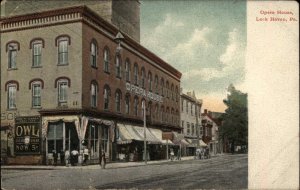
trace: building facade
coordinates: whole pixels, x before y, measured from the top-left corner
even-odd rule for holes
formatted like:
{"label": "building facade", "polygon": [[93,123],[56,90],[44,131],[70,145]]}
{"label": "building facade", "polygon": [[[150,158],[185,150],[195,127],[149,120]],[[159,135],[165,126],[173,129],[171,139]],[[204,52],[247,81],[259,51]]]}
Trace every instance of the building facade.
{"label": "building facade", "polygon": [[205,145],[201,139],[202,134],[201,117],[201,111],[202,101],[201,99],[197,99],[194,92],[188,92],[185,94],[181,91],[180,99],[181,105],[181,109],[180,113],[182,132],[184,135],[189,144],[186,147],[185,153],[188,157],[189,156],[195,155],[196,148],[199,146],[205,146]]}
{"label": "building facade", "polygon": [[204,114],[203,112],[202,116],[203,136],[202,137],[204,142],[209,146],[210,152],[211,154],[215,155],[221,153],[223,153],[222,141],[223,140],[219,138],[219,128],[221,127],[221,123],[219,119],[217,118],[223,113],[213,112],[207,111],[207,109],[204,109]]}
{"label": "building facade", "polygon": [[48,164],[53,158],[53,151],[60,152],[78,150],[81,156],[84,149],[88,149],[90,162],[98,162],[101,149],[106,152],[107,159],[112,160],[125,159],[142,160],[143,124],[143,114],[142,104],[146,105],[147,138],[150,159],[160,159],[164,157],[164,152],[159,156],[154,152],[163,152],[164,144],[161,134],[165,131],[180,132],[180,96],[179,92],[181,73],[170,65],[142,46],[131,37],[123,33],[124,38],[122,42],[116,42],[115,37],[120,29],[108,22],[87,6],[83,5],[20,15],[4,17],[1,20],[1,126],[10,126],[12,134],[7,146],[11,153],[10,163]]}

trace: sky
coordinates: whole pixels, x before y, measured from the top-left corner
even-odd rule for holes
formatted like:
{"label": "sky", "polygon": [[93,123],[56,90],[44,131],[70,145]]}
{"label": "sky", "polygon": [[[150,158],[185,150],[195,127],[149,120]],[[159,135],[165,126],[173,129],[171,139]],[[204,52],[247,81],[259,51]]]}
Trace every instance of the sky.
{"label": "sky", "polygon": [[222,112],[227,108],[223,102],[227,95],[227,88],[231,83],[238,89],[244,92],[246,36],[246,1],[203,1],[197,0],[191,1],[169,0],[161,1],[157,0],[153,1],[145,0],[141,2],[140,18],[141,26],[141,44],[167,62],[182,73],[181,84],[184,93],[194,90],[197,98],[203,100],[203,110],[207,109],[211,111]]}

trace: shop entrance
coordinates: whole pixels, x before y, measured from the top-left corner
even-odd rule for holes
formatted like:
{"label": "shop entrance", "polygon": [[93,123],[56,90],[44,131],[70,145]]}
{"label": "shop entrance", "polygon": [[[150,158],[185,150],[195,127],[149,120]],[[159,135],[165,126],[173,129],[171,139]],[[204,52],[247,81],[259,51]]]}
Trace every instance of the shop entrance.
{"label": "shop entrance", "polygon": [[52,160],[53,158],[53,154],[54,150],[58,155],[58,160],[60,157],[61,152],[65,153],[68,149],[70,153],[73,150],[78,150],[79,152],[79,140],[78,136],[74,122],[66,122],[60,121],[58,122],[49,122],[48,126],[47,141],[47,146],[46,144],[47,150],[47,154],[48,160]]}

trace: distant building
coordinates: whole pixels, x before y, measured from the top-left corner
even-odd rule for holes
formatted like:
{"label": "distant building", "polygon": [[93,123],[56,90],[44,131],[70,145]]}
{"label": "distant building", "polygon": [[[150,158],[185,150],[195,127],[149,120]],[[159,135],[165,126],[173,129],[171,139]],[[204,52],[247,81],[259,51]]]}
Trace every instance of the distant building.
{"label": "distant building", "polygon": [[195,151],[198,145],[202,146],[206,146],[205,145],[201,139],[202,134],[201,131],[201,113],[202,101],[201,99],[197,99],[194,92],[187,92],[186,94],[181,91],[181,96],[180,94],[181,99],[181,103],[180,112],[182,132],[183,133],[185,138],[189,143],[189,144],[186,148],[186,155],[188,156],[195,155]]}
{"label": "distant building", "polygon": [[202,138],[205,143],[209,145],[210,150],[211,154],[213,154],[222,153],[223,151],[222,143],[222,139],[219,138],[219,128],[221,127],[221,123],[220,116],[223,114],[219,112],[211,112],[206,110],[208,109],[204,109],[204,113],[202,115],[202,126],[203,134]]}

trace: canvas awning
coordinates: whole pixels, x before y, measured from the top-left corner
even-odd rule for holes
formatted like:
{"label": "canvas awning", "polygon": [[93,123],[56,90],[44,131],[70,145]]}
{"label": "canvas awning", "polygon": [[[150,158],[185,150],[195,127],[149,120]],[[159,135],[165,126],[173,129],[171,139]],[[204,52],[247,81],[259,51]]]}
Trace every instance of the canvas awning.
{"label": "canvas awning", "polygon": [[[139,141],[144,141],[144,129],[143,127],[135,126],[130,125],[118,124],[119,134],[119,138],[117,142],[119,144],[126,144],[130,143],[134,140]],[[153,134],[152,134],[148,128],[146,128],[146,141],[151,144],[162,144],[162,141]]]}
{"label": "canvas awning", "polygon": [[[152,134],[148,128],[146,128],[146,141],[151,144],[161,144],[161,141]],[[133,125],[134,130],[138,133],[141,138],[144,139],[144,127],[134,126]]]}
{"label": "canvas awning", "polygon": [[[188,148],[189,147],[197,147],[198,145],[197,141],[198,141],[197,139],[186,139],[188,143],[189,142]],[[208,145],[202,141],[204,140],[199,140],[199,144],[201,148],[202,147],[206,147]]]}
{"label": "canvas awning", "polygon": [[150,132],[162,143],[160,144],[166,144],[168,143],[168,145],[175,145],[171,142],[173,141],[168,140],[168,141],[167,143],[167,140],[163,140],[162,138],[162,134],[163,132],[159,129],[157,129],[149,128]]}

